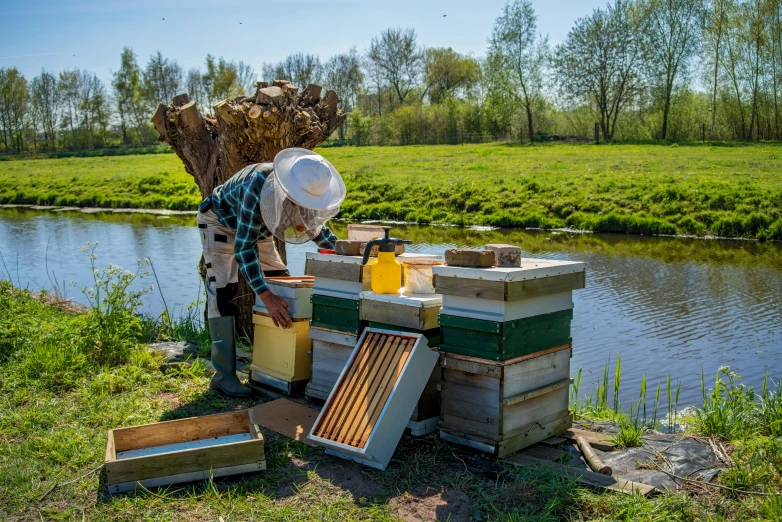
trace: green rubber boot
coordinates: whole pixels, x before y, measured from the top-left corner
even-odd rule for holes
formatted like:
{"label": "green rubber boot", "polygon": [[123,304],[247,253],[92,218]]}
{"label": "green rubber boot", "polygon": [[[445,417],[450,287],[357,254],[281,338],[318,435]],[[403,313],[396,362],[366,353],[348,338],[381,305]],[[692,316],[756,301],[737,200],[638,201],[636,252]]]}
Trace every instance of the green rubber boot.
{"label": "green rubber boot", "polygon": [[236,358],[233,317],[227,317],[213,318],[208,320],[212,342],[211,349],[211,360],[216,373],[212,378],[210,388],[230,397],[246,397],[252,395],[252,391],[241,383],[236,374]]}

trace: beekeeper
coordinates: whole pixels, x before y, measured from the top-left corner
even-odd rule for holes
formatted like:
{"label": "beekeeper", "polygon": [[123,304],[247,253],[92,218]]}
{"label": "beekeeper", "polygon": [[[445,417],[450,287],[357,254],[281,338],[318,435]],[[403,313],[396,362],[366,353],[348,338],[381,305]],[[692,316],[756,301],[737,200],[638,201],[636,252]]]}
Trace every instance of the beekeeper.
{"label": "beekeeper", "polygon": [[200,204],[197,218],[207,275],[206,284],[209,327],[212,341],[211,358],[215,372],[209,387],[229,396],[248,396],[252,392],[240,382],[236,375],[234,320],[239,308],[234,301],[237,294],[239,271],[264,304],[276,326],[286,328],[291,326],[287,302],[271,293],[263,277],[290,275],[274,246],[273,236],[290,243],[299,244],[312,240],[321,248],[333,248],[337,238],[324,223],[337,214],[346,194],[344,182],[332,164],[320,155],[307,149],[289,148],[278,153],[272,163],[249,165],[217,188]]}

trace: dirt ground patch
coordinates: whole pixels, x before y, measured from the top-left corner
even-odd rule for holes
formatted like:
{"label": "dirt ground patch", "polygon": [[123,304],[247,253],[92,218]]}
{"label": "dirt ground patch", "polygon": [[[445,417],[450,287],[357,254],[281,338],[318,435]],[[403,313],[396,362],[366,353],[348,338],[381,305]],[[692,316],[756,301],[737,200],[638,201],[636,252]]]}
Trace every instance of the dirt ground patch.
{"label": "dirt ground patch", "polygon": [[391,499],[389,504],[394,515],[407,522],[426,522],[436,520],[447,520],[451,522],[471,522],[471,500],[469,496],[459,491],[447,489],[442,490],[426,487],[419,487],[398,497]]}

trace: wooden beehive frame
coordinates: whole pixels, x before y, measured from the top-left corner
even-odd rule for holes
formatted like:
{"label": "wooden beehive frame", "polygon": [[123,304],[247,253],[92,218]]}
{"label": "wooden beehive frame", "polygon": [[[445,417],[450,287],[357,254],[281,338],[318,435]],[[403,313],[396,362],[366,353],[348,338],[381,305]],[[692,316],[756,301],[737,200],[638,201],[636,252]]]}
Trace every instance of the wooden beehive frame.
{"label": "wooden beehive frame", "polygon": [[392,389],[407,361],[413,346],[418,339],[413,337],[372,332],[364,337],[345,376],[335,388],[334,397],[324,409],[325,413],[321,418],[312,433],[319,437],[359,448],[364,448],[368,438]]}
{"label": "wooden beehive frame", "polygon": [[385,469],[438,359],[438,353],[428,348],[424,335],[367,328],[361,336],[350,358],[311,431],[309,439],[340,456],[354,459],[376,468]]}

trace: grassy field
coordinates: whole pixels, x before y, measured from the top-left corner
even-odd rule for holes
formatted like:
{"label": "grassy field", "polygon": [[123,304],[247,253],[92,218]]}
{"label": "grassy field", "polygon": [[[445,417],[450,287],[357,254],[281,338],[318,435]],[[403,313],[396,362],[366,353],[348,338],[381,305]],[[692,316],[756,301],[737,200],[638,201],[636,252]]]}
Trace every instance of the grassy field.
{"label": "grassy field", "polygon": [[[331,148],[319,150],[343,173],[349,192],[340,217],[358,220],[373,219],[526,228],[570,227],[595,231],[637,234],[677,234],[782,239],[782,147],[778,144],[724,145],[635,145],[543,144],[532,146],[496,143],[476,145],[399,147]],[[0,162],[0,203],[184,209],[194,208],[200,197],[175,154],[158,155],[30,160]]]}
{"label": "grassy field", "polygon": [[[729,449],[734,463],[718,477],[723,489],[699,487],[654,498],[592,492],[549,470],[507,466],[453,447],[432,436],[420,440],[404,437],[389,468],[381,473],[325,455],[323,451],[265,432],[268,471],[243,477],[202,482],[111,497],[106,494],[102,470],[107,429],[246,408],[258,399],[230,400],[207,390],[209,377],[203,362],[161,372],[162,357],[143,346],[152,338],[201,335],[190,325],[155,324],[136,316],[137,297],[123,290],[131,275],[116,268],[97,276],[96,287],[122,289],[109,294],[91,310],[78,310],[50,295],[31,294],[0,280],[0,519],[7,520],[327,520],[343,522],[355,520],[533,520],[537,521],[636,520],[665,521],[728,520],[779,520],[782,515],[782,392],[771,389],[759,396],[723,376],[716,391],[708,394],[696,418],[692,433],[722,439]],[[629,445],[640,426],[612,410],[604,399],[571,402],[579,416],[615,419],[628,430],[620,439]]]}

